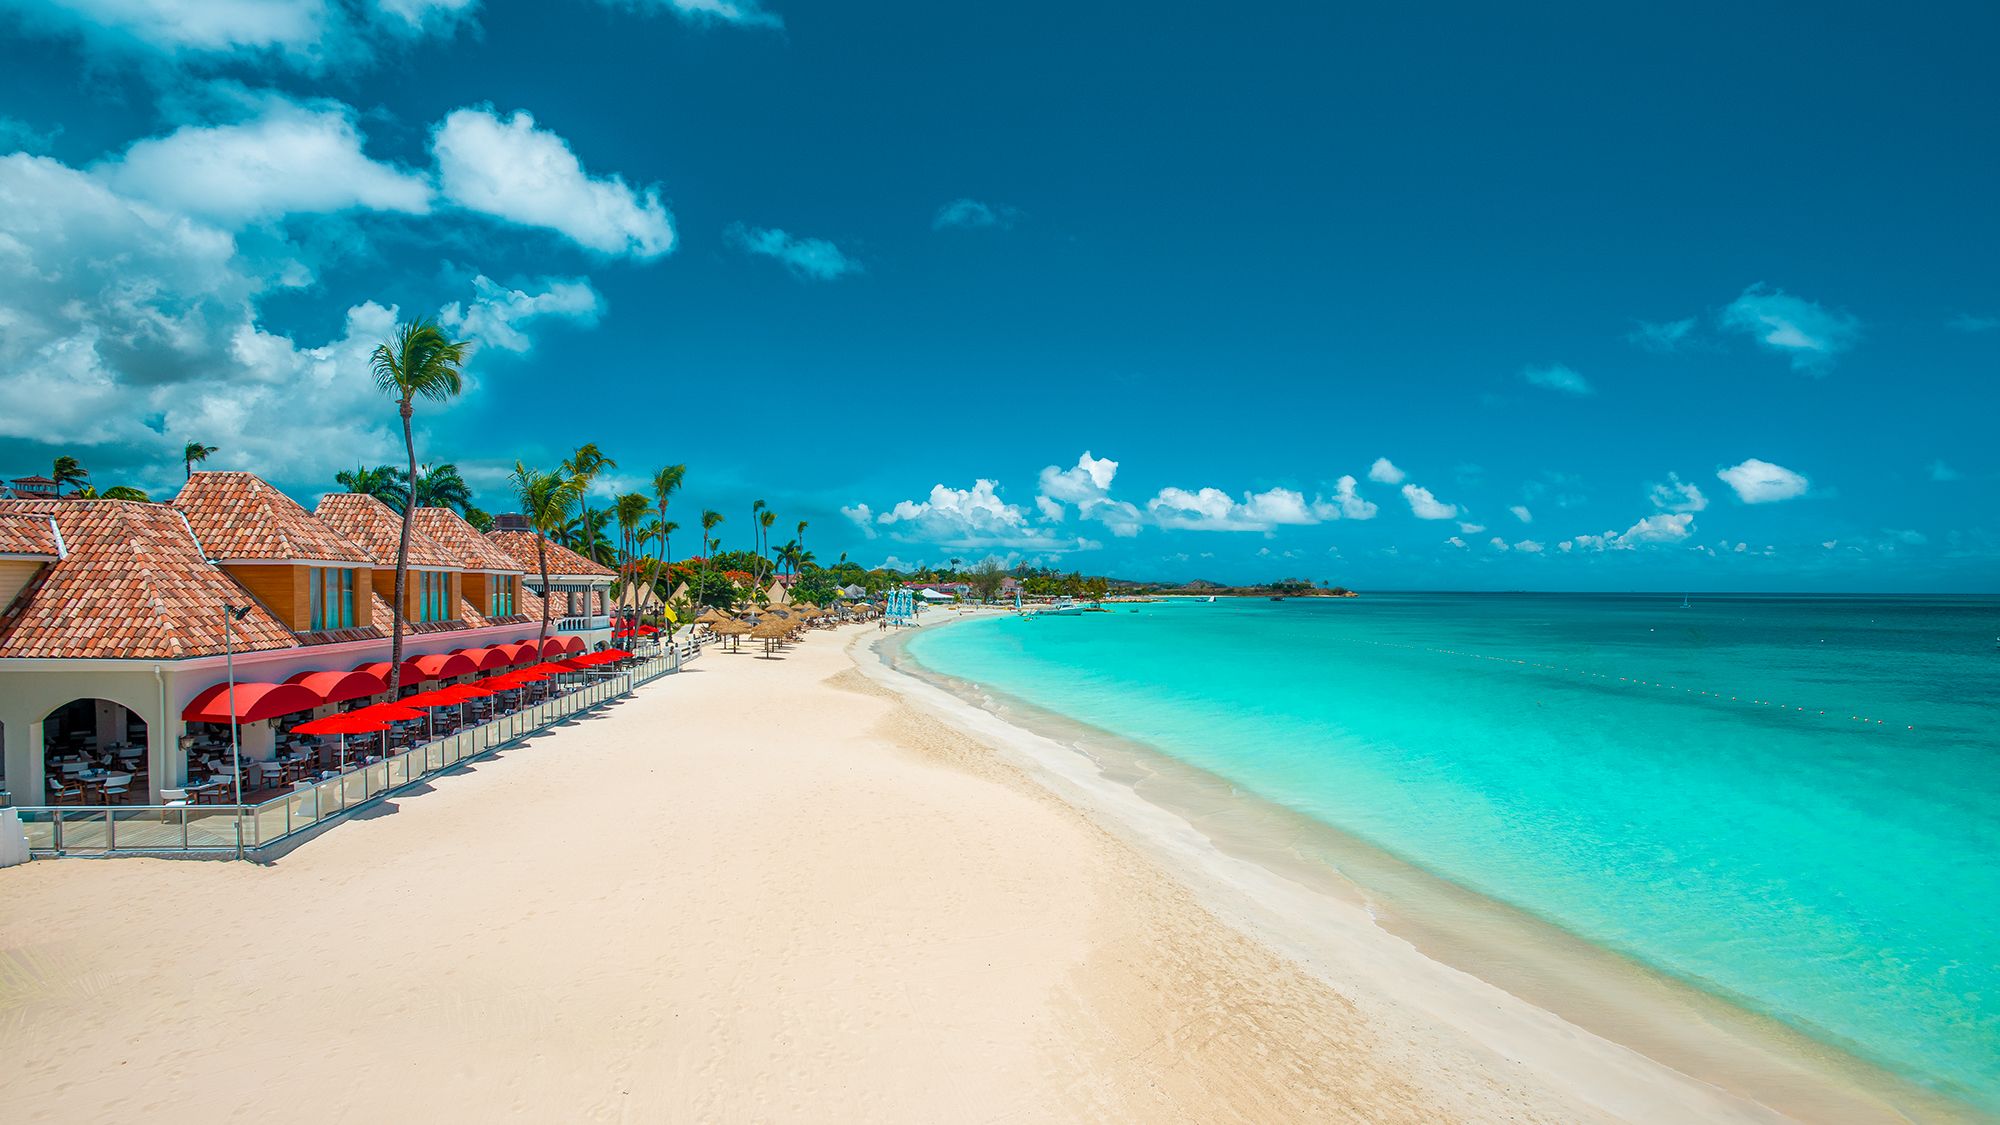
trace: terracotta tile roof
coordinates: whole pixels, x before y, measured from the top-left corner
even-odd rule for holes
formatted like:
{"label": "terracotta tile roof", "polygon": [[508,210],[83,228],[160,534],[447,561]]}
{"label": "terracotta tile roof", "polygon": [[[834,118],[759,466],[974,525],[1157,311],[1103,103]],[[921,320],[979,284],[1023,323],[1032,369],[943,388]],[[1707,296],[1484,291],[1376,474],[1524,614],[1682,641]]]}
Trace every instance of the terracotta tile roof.
{"label": "terracotta tile roof", "polygon": [[0,514],[0,555],[35,555],[53,559],[61,553],[51,516],[19,513]]}
{"label": "terracotta tile roof", "polygon": [[414,512],[415,527],[452,553],[463,569],[521,572],[523,567],[514,557],[487,539],[455,511],[443,508],[419,507]]}
{"label": "terracotta tile roof", "polygon": [[44,568],[0,619],[0,657],[172,659],[219,654],[223,651],[223,605],[250,604],[250,613],[232,628],[237,652],[293,647],[294,635],[236,585],[221,568],[209,564],[181,512],[173,506],[125,501],[0,501],[0,513],[53,517],[68,553]]}
{"label": "terracotta tile roof", "polygon": [[[549,576],[615,578],[615,572],[580,555],[552,541],[546,541],[546,550]],[[525,531],[497,530],[486,533],[486,537],[514,558],[525,574],[537,578],[540,573],[540,565],[537,559],[537,533]]]}
{"label": "terracotta tile roof", "polygon": [[[402,526],[401,516],[373,496],[356,493],[330,493],[322,497],[314,513],[319,520],[362,547],[377,567],[393,568],[396,562]],[[408,557],[410,567],[432,569],[461,569],[457,554],[424,533],[413,518]]]}
{"label": "terracotta tile roof", "polygon": [[195,472],[171,505],[187,516],[187,520],[209,557],[226,560],[297,560],[372,564],[369,553],[316,518],[272,485],[248,472]]}
{"label": "terracotta tile roof", "polygon": [[466,622],[469,628],[482,628],[492,624],[491,620],[484,614],[478,611],[469,600],[461,598],[459,617]]}
{"label": "terracotta tile roof", "polygon": [[543,612],[543,602],[541,598],[523,585],[517,593],[516,604],[520,616],[539,626]]}

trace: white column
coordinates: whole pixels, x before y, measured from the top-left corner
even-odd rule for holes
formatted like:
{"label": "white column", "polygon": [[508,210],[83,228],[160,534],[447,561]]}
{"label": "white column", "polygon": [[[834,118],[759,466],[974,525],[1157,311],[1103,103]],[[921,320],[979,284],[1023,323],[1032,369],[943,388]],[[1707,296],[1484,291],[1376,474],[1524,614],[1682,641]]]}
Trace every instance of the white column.
{"label": "white column", "polygon": [[44,725],[40,719],[16,719],[6,721],[6,777],[13,804],[20,806],[41,806],[49,803],[45,780]]}
{"label": "white column", "polygon": [[185,722],[176,720],[148,722],[148,745],[149,801],[155,804],[160,803],[160,789],[165,788],[179,788],[185,785],[187,757],[180,747],[180,738],[185,731]]}

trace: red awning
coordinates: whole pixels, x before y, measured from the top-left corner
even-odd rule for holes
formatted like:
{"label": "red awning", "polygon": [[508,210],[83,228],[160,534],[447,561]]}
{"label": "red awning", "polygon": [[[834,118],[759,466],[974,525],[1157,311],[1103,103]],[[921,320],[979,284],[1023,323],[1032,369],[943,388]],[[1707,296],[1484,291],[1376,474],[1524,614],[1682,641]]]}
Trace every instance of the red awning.
{"label": "red awning", "polygon": [[571,635],[560,639],[561,647],[559,651],[565,653],[578,653],[584,651],[587,645],[581,636]]}
{"label": "red awning", "polygon": [[565,651],[563,638],[558,637],[549,637],[542,642],[539,649],[539,655],[544,657],[557,655]]}
{"label": "red awning", "polygon": [[387,662],[365,662],[352,669],[356,672],[365,672],[375,676],[386,685],[392,665]]}
{"label": "red awning", "polygon": [[453,655],[461,655],[472,661],[477,671],[496,670],[507,666],[513,662],[510,655],[497,646],[490,648],[466,648],[457,650]]}
{"label": "red awning", "polygon": [[[302,685],[249,682],[237,682],[232,690],[237,722],[254,721],[311,709],[323,702],[316,693]],[[230,722],[229,706],[232,692],[227,682],[215,685],[196,696],[183,712],[183,720],[225,723]]]}
{"label": "red awning", "polygon": [[[382,677],[370,671],[357,670],[352,672],[324,671],[299,673],[289,678],[286,683],[305,687],[314,692],[325,703],[343,702],[385,692],[388,686]],[[381,665],[385,673],[388,666]]]}
{"label": "red awning", "polygon": [[477,662],[461,653],[423,655],[406,662],[406,666],[412,664],[423,671],[426,679],[442,679],[475,673],[479,670]]}

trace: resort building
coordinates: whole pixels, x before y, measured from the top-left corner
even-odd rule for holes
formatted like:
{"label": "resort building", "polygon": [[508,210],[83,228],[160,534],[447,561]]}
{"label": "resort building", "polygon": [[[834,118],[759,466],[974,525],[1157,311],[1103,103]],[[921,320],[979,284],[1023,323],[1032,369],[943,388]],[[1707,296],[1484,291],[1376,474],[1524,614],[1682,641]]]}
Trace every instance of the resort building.
{"label": "resort building", "polygon": [[[509,528],[505,519],[485,537],[518,567],[528,588],[537,596],[550,600],[556,632],[585,635],[592,643],[608,639],[612,628],[610,603],[617,572],[554,542],[542,539],[534,531]],[[545,552],[548,587],[542,585],[543,558],[538,557],[538,539],[540,550]]]}
{"label": "resort building", "polygon": [[[44,805],[70,788],[48,761],[86,752],[118,763],[109,781],[75,795],[95,803],[158,803],[161,788],[181,788],[228,756],[231,671],[247,788],[276,786],[278,771],[259,768],[275,759],[281,728],[333,713],[341,703],[386,697],[400,516],[369,496],[330,494],[313,513],[249,472],[195,472],[172,503],[63,499],[0,499],[0,786],[16,805]],[[406,589],[403,685],[416,689],[559,653],[580,653],[611,638],[603,601],[612,573],[550,543],[551,584],[564,629],[538,644],[542,604],[515,552],[443,509],[418,509],[413,518]]]}

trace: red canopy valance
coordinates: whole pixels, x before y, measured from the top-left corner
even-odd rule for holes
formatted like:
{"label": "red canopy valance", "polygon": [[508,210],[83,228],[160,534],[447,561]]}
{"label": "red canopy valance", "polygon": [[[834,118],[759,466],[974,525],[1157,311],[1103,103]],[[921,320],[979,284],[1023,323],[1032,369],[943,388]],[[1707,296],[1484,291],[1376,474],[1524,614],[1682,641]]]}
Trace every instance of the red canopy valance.
{"label": "red canopy valance", "polygon": [[387,687],[384,677],[388,665],[382,664],[383,676],[363,669],[349,672],[332,671],[302,672],[289,678],[286,683],[305,687],[312,691],[325,703],[343,702],[385,692]]}
{"label": "red canopy valance", "polygon": [[237,682],[233,688],[227,682],[215,685],[196,696],[183,712],[183,720],[224,723],[230,722],[229,706],[233,696],[236,722],[255,721],[311,709],[323,702],[316,693],[301,685],[252,682]]}

